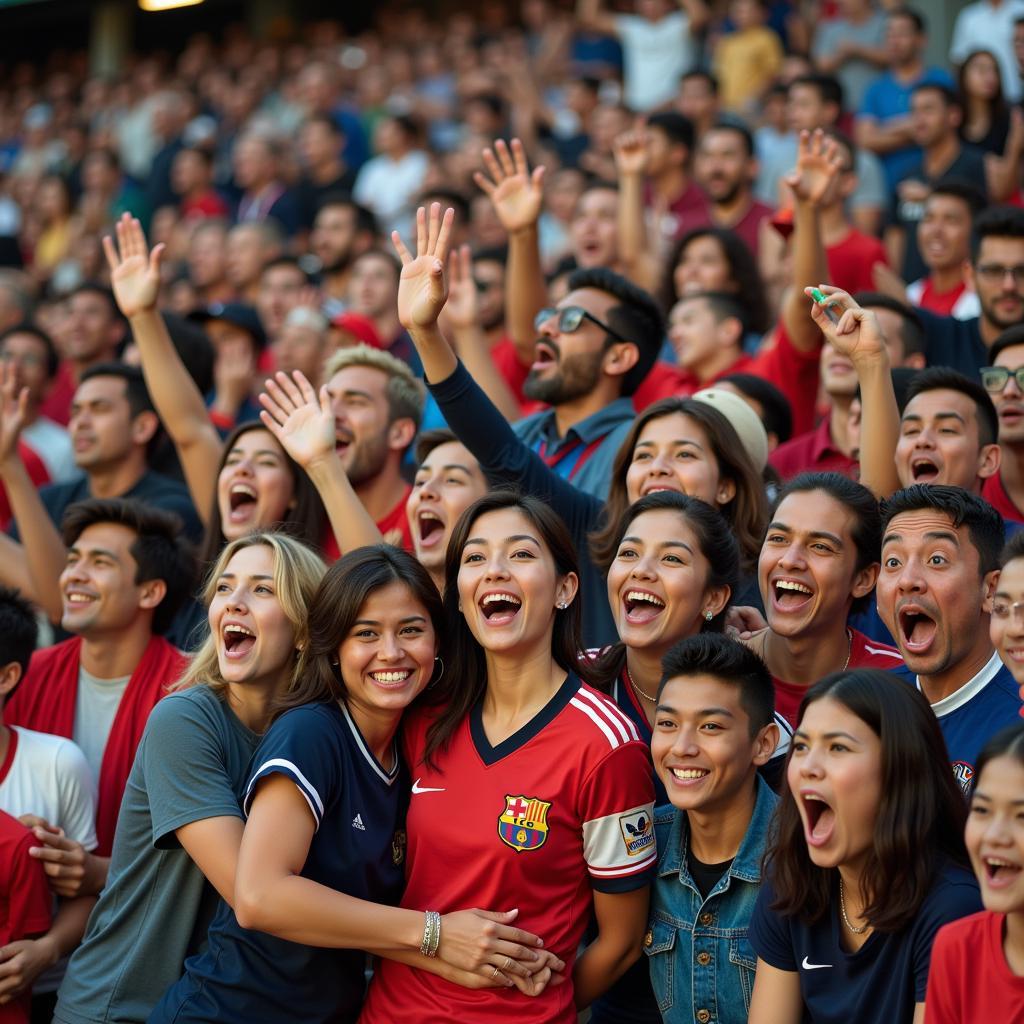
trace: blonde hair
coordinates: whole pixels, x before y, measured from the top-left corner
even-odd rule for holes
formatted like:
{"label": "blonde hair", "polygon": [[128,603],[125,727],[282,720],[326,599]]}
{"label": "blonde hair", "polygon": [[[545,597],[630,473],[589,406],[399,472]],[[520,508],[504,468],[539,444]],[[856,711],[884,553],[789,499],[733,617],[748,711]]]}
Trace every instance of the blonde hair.
{"label": "blonde hair", "polygon": [[350,347],[341,348],[328,358],[325,364],[322,380],[328,381],[341,370],[351,366],[367,366],[382,372],[387,376],[386,394],[391,422],[405,418],[412,419],[418,429],[425,403],[425,390],[423,385],[415,376],[409,366],[389,353],[372,347],[363,342]]}
{"label": "blonde hair", "polygon": [[[264,545],[274,552],[273,586],[281,607],[293,628],[297,653],[287,689],[290,690],[308,667],[309,653],[308,617],[313,598],[326,569],[323,560],[306,544],[284,533],[268,531],[257,531],[226,544],[207,576],[203,591],[203,602],[208,608],[215,593],[218,580],[235,554],[249,546]],[[170,689],[179,690],[195,685],[207,685],[223,698],[228,685],[220,673],[215,636],[211,632],[194,655],[182,676]]]}

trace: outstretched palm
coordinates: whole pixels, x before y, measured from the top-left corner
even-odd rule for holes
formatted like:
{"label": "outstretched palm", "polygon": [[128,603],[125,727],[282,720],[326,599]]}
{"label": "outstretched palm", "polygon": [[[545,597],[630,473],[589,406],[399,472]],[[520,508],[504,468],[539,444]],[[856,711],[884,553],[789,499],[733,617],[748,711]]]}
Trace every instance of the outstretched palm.
{"label": "outstretched palm", "polygon": [[17,390],[14,369],[5,365],[0,367],[0,465],[11,459],[18,457],[17,448],[19,437],[25,425],[27,416],[28,388]]}
{"label": "outstretched palm", "polygon": [[139,220],[125,213],[116,224],[117,247],[109,236],[104,236],[103,245],[110,270],[111,283],[119,308],[126,318],[155,308],[160,287],[160,265],[165,247],[159,243],[150,254]]}
{"label": "outstretched palm", "polygon": [[543,202],[542,182],[544,173],[543,165],[530,172],[523,145],[519,139],[512,139],[511,151],[503,140],[497,140],[493,151],[489,148],[484,150],[482,156],[487,173],[474,172],[474,181],[489,197],[505,230],[510,233],[520,231],[537,223],[541,213]]}
{"label": "outstretched palm", "polygon": [[410,331],[434,326],[447,298],[447,290],[444,272],[448,251],[448,242],[455,211],[449,208],[442,218],[440,204],[434,203],[431,207],[428,221],[426,210],[420,206],[416,215],[417,242],[415,258],[408,250],[397,231],[392,233],[392,242],[402,262],[398,293],[398,313],[400,324]]}
{"label": "outstretched palm", "polygon": [[800,135],[796,168],[786,176],[785,180],[798,200],[817,204],[824,200],[840,172],[842,163],[838,145],[835,140],[827,136],[819,129],[811,135],[805,131]]}
{"label": "outstretched palm", "polygon": [[265,383],[266,390],[258,396],[263,409],[260,414],[261,421],[275,436],[292,459],[305,469],[317,461],[329,457],[335,449],[335,423],[326,388],[322,388],[319,397],[308,379],[299,371],[294,371],[290,378],[285,372],[278,372],[275,379],[268,379]]}

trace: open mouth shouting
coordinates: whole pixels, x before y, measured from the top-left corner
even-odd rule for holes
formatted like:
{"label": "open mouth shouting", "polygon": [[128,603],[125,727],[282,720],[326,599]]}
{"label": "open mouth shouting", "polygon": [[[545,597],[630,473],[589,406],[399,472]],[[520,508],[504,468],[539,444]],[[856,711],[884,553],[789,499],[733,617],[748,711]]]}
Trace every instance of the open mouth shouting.
{"label": "open mouth shouting", "polygon": [[424,549],[436,547],[443,540],[445,532],[445,523],[441,516],[434,510],[429,508],[421,508],[416,515],[416,524],[419,546]]}
{"label": "open mouth shouting", "polygon": [[624,594],[622,603],[624,608],[626,621],[632,625],[644,625],[654,620],[663,613],[666,606],[664,600],[649,590],[633,588],[628,588]]}
{"label": "open mouth shouting", "polygon": [[923,655],[929,650],[937,634],[937,621],[917,605],[905,605],[897,611],[900,645],[908,654]]}
{"label": "open mouth shouting", "polygon": [[538,339],[535,345],[533,362],[531,366],[531,372],[538,372],[557,364],[558,356],[556,351],[551,343],[544,339]]}
{"label": "open mouth shouting", "polygon": [[770,597],[774,610],[783,613],[793,613],[805,611],[814,594],[814,590],[804,582],[789,577],[779,577],[772,580],[770,584]]}
{"label": "open mouth shouting", "polygon": [[253,650],[256,640],[256,634],[252,629],[239,622],[227,622],[222,627],[221,633],[225,658],[230,661],[240,661],[245,659]]}
{"label": "open mouth shouting", "polygon": [[229,514],[229,522],[238,524],[246,523],[254,516],[258,500],[258,494],[256,490],[250,483],[238,482],[231,486],[228,494]]}
{"label": "open mouth shouting", "polygon": [[483,595],[479,602],[479,606],[487,623],[492,626],[504,626],[513,622],[521,609],[522,602],[519,597],[509,592],[501,591],[492,591]]}
{"label": "open mouth shouting", "polygon": [[938,479],[940,472],[940,466],[931,456],[914,456],[910,462],[910,471],[913,482],[922,484],[935,483]]}
{"label": "open mouth shouting", "polygon": [[833,837],[836,821],[835,811],[821,795],[814,791],[801,790],[799,804],[805,828],[805,837],[808,845],[817,848],[825,846]]}
{"label": "open mouth shouting", "polygon": [[351,432],[340,428],[336,426],[335,433],[335,449],[339,457],[343,457],[352,445],[354,438]]}
{"label": "open mouth shouting", "polygon": [[1021,865],[999,856],[984,856],[982,860],[986,885],[990,888],[999,890],[1008,888],[1014,884],[1020,876],[1022,869]]}

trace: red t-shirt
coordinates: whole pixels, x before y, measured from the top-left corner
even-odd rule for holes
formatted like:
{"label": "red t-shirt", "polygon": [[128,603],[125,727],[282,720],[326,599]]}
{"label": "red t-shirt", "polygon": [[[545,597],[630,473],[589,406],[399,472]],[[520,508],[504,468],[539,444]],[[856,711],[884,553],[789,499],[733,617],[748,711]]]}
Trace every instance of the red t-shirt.
{"label": "red t-shirt", "polygon": [[859,464],[836,447],[832,442],[829,417],[825,417],[815,429],[796,437],[778,446],[769,456],[769,463],[784,480],[789,480],[803,472],[819,472],[834,471],[856,480],[859,475]]}
{"label": "red t-shirt", "polygon": [[983,911],[945,925],[938,931],[932,948],[926,1000],[925,1024],[995,1024],[1001,1022],[1024,1021],[1024,977],[1013,974],[1006,960],[1002,938],[1006,915]]}
{"label": "red t-shirt", "polygon": [[[873,640],[857,630],[847,627],[850,638],[850,652],[847,668],[852,669],[864,667],[888,670],[904,665],[902,657],[896,648]],[[800,704],[810,685],[796,684],[773,677],[775,693],[776,712],[795,728]]]}
{"label": "red t-shirt", "polygon": [[718,226],[726,227],[741,238],[756,258],[759,250],[760,224],[766,219],[771,218],[774,212],[773,208],[755,199],[741,219],[730,227],[723,225]]}
{"label": "red t-shirt", "polygon": [[527,398],[522,391],[531,366],[523,363],[519,357],[515,344],[511,338],[504,337],[490,349],[492,361],[508,385],[519,404],[522,416],[527,416],[546,407],[543,403]]}
{"label": "red t-shirt", "polygon": [[981,495],[985,500],[997,510],[1004,519],[1019,522],[1024,522],[1024,514],[1016,506],[1008,494],[1002,481],[1001,471],[984,479],[982,484]]}
{"label": "red t-shirt", "polygon": [[[51,482],[49,473],[45,464],[38,454],[27,444],[22,440],[18,440],[18,446],[19,454],[30,478],[37,488]],[[10,524],[12,512],[5,488],[0,484],[0,529],[6,530]]]}
{"label": "red t-shirt", "polygon": [[193,199],[181,199],[180,210],[183,218],[189,220],[197,220],[207,218],[227,218],[230,212],[227,203],[217,192],[212,189],[200,196]]}
{"label": "red t-shirt", "polygon": [[780,321],[775,328],[774,335],[752,358],[744,371],[765,379],[781,391],[790,404],[792,419],[793,437],[812,429],[814,425],[814,404],[819,382],[820,343],[807,353],[794,347],[783,325]]}
{"label": "red t-shirt", "polygon": [[649,753],[631,721],[607,698],[571,674],[545,708],[526,726],[493,748],[485,737],[479,704],[456,728],[449,746],[435,753],[436,769],[422,763],[429,717],[415,714],[406,725],[404,747],[414,781],[407,820],[406,889],[400,904],[405,908],[444,913],[466,908],[520,908],[516,925],[540,935],[549,949],[566,962],[566,982],[532,998],[504,987],[472,991],[403,964],[383,960],[374,976],[360,1020],[364,1024],[424,1024],[441,1020],[465,1022],[576,1024],[571,978],[578,947],[591,916],[593,890],[620,894],[648,885],[656,862],[652,814],[654,794]]}
{"label": "red t-shirt", "polygon": [[641,412],[648,406],[661,399],[668,397],[689,396],[704,388],[710,387],[718,380],[733,373],[748,372],[752,362],[751,357],[741,354],[734,363],[703,381],[694,373],[667,362],[657,361],[633,397],[633,405],[637,412]]}
{"label": "red t-shirt", "polygon": [[76,389],[76,385],[70,363],[63,361],[58,365],[57,372],[51,382],[46,397],[40,407],[40,414],[64,426],[68,425],[70,417],[70,406]]}
{"label": "red t-shirt", "polygon": [[879,239],[864,234],[852,228],[842,241],[826,249],[826,257],[831,283],[851,293],[875,290],[872,272],[876,263],[888,264],[885,248]]}
{"label": "red t-shirt", "polygon": [[[0,810],[0,946],[48,931],[51,921],[52,898],[42,863],[28,856],[28,848],[37,845],[34,835],[11,815]],[[28,1024],[30,995],[26,995],[0,1007],[0,1024]]]}
{"label": "red t-shirt", "polygon": [[966,282],[962,281],[950,291],[939,293],[934,287],[931,277],[924,278],[924,283],[917,306],[942,316],[952,316],[955,306],[967,288]]}
{"label": "red t-shirt", "polygon": [[[411,530],[406,512],[406,508],[412,487],[407,486],[400,500],[389,513],[375,522],[385,542],[400,547],[409,552],[414,552],[414,547]],[[339,558],[341,554],[335,535],[328,522],[321,544],[322,555],[327,564],[331,564]]]}

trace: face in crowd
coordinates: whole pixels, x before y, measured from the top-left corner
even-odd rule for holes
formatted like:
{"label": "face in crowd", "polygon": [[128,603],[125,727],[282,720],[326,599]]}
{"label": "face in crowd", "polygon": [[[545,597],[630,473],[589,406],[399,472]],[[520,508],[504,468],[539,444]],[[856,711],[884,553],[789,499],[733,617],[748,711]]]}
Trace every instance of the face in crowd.
{"label": "face in crowd", "polygon": [[270,432],[259,426],[238,435],[226,452],[218,478],[217,497],[222,532],[227,540],[234,540],[256,529],[271,526],[286,519],[289,511],[295,505],[294,478],[288,461],[280,445]]}

